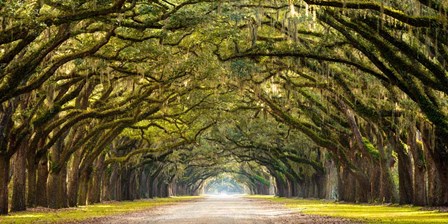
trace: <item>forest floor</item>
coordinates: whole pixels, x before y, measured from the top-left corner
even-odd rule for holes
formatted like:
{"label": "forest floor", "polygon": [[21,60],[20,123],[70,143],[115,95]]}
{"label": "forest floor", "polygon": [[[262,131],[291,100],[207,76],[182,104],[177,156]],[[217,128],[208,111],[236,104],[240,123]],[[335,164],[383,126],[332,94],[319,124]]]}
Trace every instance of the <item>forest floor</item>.
{"label": "forest floor", "polygon": [[295,212],[281,204],[264,200],[254,199],[241,196],[227,196],[220,195],[216,196],[207,196],[202,199],[174,205],[160,207],[144,211],[133,213],[89,220],[82,223],[110,223],[114,224],[123,223],[178,223],[182,224],[211,223],[218,223],[227,224],[238,223],[242,224],[253,223],[356,223],[347,219],[312,215],[307,215]]}

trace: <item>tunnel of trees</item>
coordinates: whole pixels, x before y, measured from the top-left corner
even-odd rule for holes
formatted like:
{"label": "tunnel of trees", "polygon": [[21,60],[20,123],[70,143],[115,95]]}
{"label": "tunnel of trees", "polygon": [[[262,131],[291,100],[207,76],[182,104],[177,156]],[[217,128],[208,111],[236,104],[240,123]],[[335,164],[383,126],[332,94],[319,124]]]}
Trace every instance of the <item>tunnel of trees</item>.
{"label": "tunnel of trees", "polygon": [[448,206],[448,1],[444,0],[103,0],[0,0],[0,214],[36,207],[64,208],[107,201],[199,194],[205,190],[225,188],[219,181],[227,180],[229,189],[241,189],[254,194],[268,194],[273,191],[278,196],[323,198],[351,202],[369,202]]}

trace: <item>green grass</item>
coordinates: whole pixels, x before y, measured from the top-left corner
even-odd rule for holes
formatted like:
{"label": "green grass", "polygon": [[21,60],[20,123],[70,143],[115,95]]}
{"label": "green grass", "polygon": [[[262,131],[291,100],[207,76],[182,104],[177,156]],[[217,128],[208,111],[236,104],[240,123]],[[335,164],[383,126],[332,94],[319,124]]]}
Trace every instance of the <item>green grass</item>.
{"label": "green grass", "polygon": [[15,212],[11,213],[7,216],[0,216],[0,223],[63,223],[73,221],[81,221],[92,218],[101,217],[112,215],[120,214],[142,210],[157,206],[165,205],[200,198],[197,196],[181,196],[183,197],[160,198],[144,200],[120,202],[114,202],[91,205],[74,208],[39,212],[33,211]]}
{"label": "green grass", "polygon": [[321,215],[326,216],[347,218],[362,221],[368,223],[448,223],[448,213],[432,211],[421,210],[421,207],[411,206],[397,206],[357,204],[341,203],[319,200],[297,199],[281,198],[270,196],[264,196],[257,195],[253,196],[247,196],[251,198],[262,199],[284,204],[289,208],[305,214]]}

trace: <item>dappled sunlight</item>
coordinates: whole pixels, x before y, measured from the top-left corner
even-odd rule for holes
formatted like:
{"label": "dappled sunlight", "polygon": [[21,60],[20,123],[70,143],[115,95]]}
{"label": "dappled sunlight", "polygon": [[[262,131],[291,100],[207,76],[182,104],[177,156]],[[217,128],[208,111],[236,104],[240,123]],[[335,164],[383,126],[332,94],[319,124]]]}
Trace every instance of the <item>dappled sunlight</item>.
{"label": "dappled sunlight", "polygon": [[94,207],[99,208],[110,208],[115,206],[109,205],[94,205]]}
{"label": "dappled sunlight", "polygon": [[8,216],[15,219],[22,218],[37,218],[42,217],[46,214],[25,214],[21,215],[14,215]]}
{"label": "dappled sunlight", "polygon": [[157,206],[172,204],[177,202],[188,201],[202,197],[200,196],[188,196],[184,197],[180,196],[179,197],[163,198],[144,200],[121,202],[113,202],[106,204],[99,204],[83,206],[67,210],[59,210],[52,212],[45,213],[39,212],[34,212],[30,211],[13,213],[7,216],[0,216],[0,223],[26,223],[39,222],[48,223],[57,222],[64,223],[66,222],[84,220],[95,217],[101,217],[143,210]]}
{"label": "dappled sunlight", "polygon": [[356,204],[340,203],[322,200],[312,200],[300,199],[282,198],[266,196],[247,196],[251,198],[263,199],[285,204],[289,208],[302,213],[347,218],[370,222],[393,223],[448,223],[448,213],[444,213],[436,211],[431,211],[421,210],[421,207],[411,206],[399,206]]}

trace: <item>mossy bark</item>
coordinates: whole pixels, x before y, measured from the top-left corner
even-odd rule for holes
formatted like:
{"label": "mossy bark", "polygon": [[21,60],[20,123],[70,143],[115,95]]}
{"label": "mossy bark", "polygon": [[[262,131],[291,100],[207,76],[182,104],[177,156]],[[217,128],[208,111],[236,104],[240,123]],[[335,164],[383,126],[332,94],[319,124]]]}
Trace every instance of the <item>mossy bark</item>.
{"label": "mossy bark", "polygon": [[8,193],[9,173],[9,165],[10,167],[9,161],[9,157],[4,153],[0,152],[0,213],[1,215],[8,214]]}
{"label": "mossy bark", "polygon": [[28,169],[27,176],[27,187],[28,185],[27,194],[27,206],[28,208],[32,208],[36,206],[37,202],[37,173],[38,161],[36,161],[36,158],[34,150],[33,152],[29,152],[27,156],[27,171]]}
{"label": "mossy bark", "polygon": [[37,206],[46,207],[48,206],[47,189],[47,181],[49,173],[47,156],[45,154],[40,160],[38,164],[38,169],[37,174],[38,172],[36,192],[40,192],[36,195],[36,202]]}
{"label": "mossy bark", "polygon": [[22,211],[26,210],[26,153],[27,149],[24,143],[20,145],[14,157],[13,174],[13,189],[11,205],[11,211]]}

